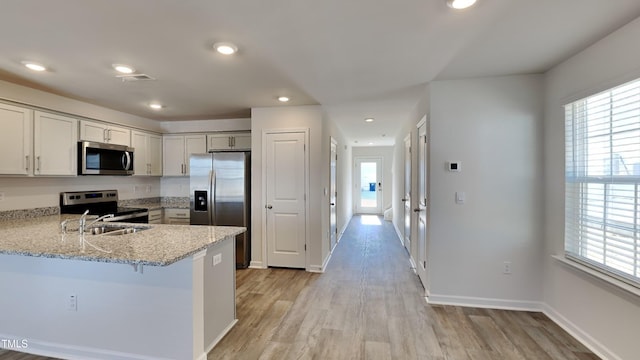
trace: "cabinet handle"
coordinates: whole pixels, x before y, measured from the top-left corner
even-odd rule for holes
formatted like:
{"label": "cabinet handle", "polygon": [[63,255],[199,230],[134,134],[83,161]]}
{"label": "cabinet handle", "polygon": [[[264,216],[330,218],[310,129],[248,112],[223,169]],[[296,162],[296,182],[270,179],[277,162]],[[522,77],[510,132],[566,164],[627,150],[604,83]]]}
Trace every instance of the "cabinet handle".
{"label": "cabinet handle", "polygon": [[107,131],[109,131],[105,128],[104,130],[103,128],[103,139],[106,143],[108,140],[108,136]]}
{"label": "cabinet handle", "polygon": [[228,147],[230,147],[231,149],[232,145],[232,137],[228,137]]}
{"label": "cabinet handle", "polygon": [[40,172],[41,166],[41,157],[39,156],[36,157],[37,163],[37,167],[36,171]]}
{"label": "cabinet handle", "polygon": [[109,137],[109,141],[111,141],[112,137],[112,130],[108,130]]}
{"label": "cabinet handle", "polygon": [[149,162],[147,165],[147,174],[151,174],[151,165]]}
{"label": "cabinet handle", "polygon": [[26,155],[26,171],[29,171],[29,155]]}

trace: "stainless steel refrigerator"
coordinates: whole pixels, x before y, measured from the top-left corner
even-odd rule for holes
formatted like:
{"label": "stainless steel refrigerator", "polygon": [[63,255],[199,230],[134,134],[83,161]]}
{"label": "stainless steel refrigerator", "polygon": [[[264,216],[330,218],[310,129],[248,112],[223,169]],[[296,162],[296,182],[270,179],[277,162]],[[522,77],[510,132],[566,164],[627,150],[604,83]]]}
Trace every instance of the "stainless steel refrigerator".
{"label": "stainless steel refrigerator", "polygon": [[246,227],[247,231],[236,237],[236,268],[245,268],[249,266],[250,252],[250,152],[215,152],[206,154],[194,154],[190,156],[190,224],[195,225],[238,226]]}

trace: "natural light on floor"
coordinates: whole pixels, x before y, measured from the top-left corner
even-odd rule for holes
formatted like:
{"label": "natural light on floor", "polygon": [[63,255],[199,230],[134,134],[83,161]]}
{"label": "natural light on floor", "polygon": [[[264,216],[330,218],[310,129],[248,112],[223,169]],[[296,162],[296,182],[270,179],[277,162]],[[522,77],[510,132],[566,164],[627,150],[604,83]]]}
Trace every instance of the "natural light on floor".
{"label": "natural light on floor", "polygon": [[380,226],[381,224],[380,218],[378,216],[374,215],[362,215],[361,218],[361,224],[366,225],[375,225]]}

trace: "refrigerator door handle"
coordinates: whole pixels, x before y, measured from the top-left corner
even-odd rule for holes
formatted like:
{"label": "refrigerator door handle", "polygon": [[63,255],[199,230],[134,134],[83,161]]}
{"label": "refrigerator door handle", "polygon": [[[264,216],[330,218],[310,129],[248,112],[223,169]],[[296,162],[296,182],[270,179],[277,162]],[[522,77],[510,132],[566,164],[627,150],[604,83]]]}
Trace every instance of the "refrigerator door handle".
{"label": "refrigerator door handle", "polygon": [[209,221],[210,225],[216,225],[215,220],[215,188],[216,188],[215,184],[216,180],[215,172],[214,170],[210,170],[209,175],[209,211]]}

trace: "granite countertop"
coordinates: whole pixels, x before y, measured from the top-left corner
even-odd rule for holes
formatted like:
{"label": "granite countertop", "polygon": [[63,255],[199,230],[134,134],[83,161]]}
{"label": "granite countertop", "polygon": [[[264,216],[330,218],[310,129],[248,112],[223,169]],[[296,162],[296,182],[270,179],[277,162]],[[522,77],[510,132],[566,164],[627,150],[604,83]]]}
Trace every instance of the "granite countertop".
{"label": "granite countertop", "polygon": [[147,198],[137,199],[123,200],[118,203],[124,207],[128,207],[145,208],[149,210],[155,210],[168,208],[189,209],[189,197],[165,197],[163,198]]}
{"label": "granite countertop", "polygon": [[[230,236],[234,236],[247,230],[241,227],[144,224],[128,224],[132,226],[144,226],[150,229],[126,235],[81,235],[75,230],[62,235],[60,223],[67,216],[61,215],[54,215],[35,218],[0,221],[0,254],[5,254],[78,260],[159,266],[166,266],[190,256]],[[109,252],[98,250],[94,247],[103,249]]]}

